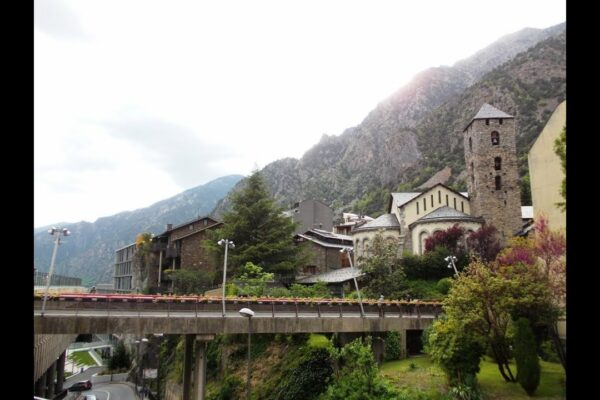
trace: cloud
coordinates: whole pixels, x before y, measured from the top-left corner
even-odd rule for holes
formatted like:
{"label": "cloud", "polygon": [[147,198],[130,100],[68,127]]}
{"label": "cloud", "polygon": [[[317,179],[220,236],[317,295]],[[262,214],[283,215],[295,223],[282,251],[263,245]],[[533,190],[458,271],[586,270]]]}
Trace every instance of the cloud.
{"label": "cloud", "polygon": [[202,138],[192,130],[184,126],[154,117],[127,115],[112,120],[95,122],[105,129],[112,136],[117,139],[124,140],[141,149],[140,151],[149,162],[157,163],[161,169],[171,176],[176,183],[184,188],[188,188],[196,186],[207,180],[225,174],[218,171],[218,164],[224,160],[236,158],[240,156],[233,150],[233,146],[226,143],[222,145],[210,143]]}
{"label": "cloud", "polygon": [[34,25],[40,30],[52,36],[57,36],[61,38],[84,40],[88,40],[89,36],[83,28],[77,15],[70,10],[62,1],[52,0],[36,0],[34,6]]}

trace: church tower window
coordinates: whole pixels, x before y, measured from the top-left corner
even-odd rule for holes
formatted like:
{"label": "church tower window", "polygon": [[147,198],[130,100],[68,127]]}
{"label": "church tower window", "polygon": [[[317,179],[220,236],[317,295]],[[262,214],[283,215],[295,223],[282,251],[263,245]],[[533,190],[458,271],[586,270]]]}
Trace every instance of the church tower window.
{"label": "church tower window", "polygon": [[491,134],[491,139],[492,145],[499,145],[499,133],[497,131],[493,131]]}
{"label": "church tower window", "polygon": [[469,151],[473,152],[472,151],[472,139],[473,138],[469,137]]}
{"label": "church tower window", "polygon": [[501,170],[501,165],[502,161],[501,157],[495,157],[494,160],[494,169],[498,171],[499,170]]}
{"label": "church tower window", "polygon": [[501,190],[501,176],[496,176],[495,179],[495,190]]}

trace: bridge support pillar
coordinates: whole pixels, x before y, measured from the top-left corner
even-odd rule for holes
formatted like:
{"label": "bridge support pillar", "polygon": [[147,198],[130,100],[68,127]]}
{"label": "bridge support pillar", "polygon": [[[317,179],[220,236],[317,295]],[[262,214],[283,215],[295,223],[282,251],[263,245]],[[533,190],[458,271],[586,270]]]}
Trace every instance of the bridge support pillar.
{"label": "bridge support pillar", "polygon": [[407,330],[405,329],[401,331],[400,332],[400,350],[401,358],[405,358],[408,356],[407,347]]}
{"label": "bridge support pillar", "polygon": [[53,362],[46,372],[46,392],[44,397],[48,398],[52,398],[54,395],[54,384],[56,368],[56,362]]}
{"label": "bridge support pillar", "polygon": [[206,384],[206,348],[208,342],[214,339],[214,335],[197,335],[196,338],[195,352],[194,385],[194,400],[205,400]]}
{"label": "bridge support pillar", "polygon": [[379,364],[383,364],[385,357],[385,342],[383,337],[384,333],[379,333],[379,335],[373,335],[372,340],[372,350],[375,361]]}
{"label": "bridge support pillar", "polygon": [[46,373],[44,373],[37,381],[35,384],[35,395],[39,397],[43,397],[45,396],[46,386],[46,379],[47,381]]}
{"label": "bridge support pillar", "polygon": [[193,346],[195,335],[193,334],[186,334],[184,340],[184,349],[183,372],[183,393],[182,400],[191,400],[190,396],[192,385],[191,377],[192,367]]}
{"label": "bridge support pillar", "polygon": [[57,376],[56,393],[60,393],[63,389],[64,377],[65,379],[64,373],[65,367],[66,351],[64,351],[59,357],[57,361]]}

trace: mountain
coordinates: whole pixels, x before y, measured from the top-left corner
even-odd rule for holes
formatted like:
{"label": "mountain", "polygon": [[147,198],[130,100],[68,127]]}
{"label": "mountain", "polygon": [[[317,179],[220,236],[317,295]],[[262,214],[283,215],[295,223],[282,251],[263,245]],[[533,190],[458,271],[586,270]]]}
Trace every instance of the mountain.
{"label": "mountain", "polygon": [[[91,283],[111,282],[115,250],[134,242],[137,234],[143,232],[151,232],[156,234],[163,232],[167,223],[180,224],[199,216],[208,215],[220,199],[224,197],[236,183],[242,179],[241,174],[222,177],[200,186],[190,189],[170,198],[138,210],[122,212],[112,216],[100,218],[95,223],[83,222],[68,224],[55,224],[63,227],[67,227],[72,235],[61,240],[62,245],[57,253],[54,272],[57,274],[84,278]],[[50,264],[53,247],[52,237],[46,232],[48,227],[34,229],[34,267],[41,271],[48,271]]]}
{"label": "mountain", "polygon": [[[325,136],[299,159],[287,158],[269,164],[261,171],[275,198],[286,209],[299,200],[310,198],[319,199],[332,206],[338,215],[343,211],[366,213],[380,213],[390,190],[413,190],[446,166],[453,172],[448,183],[465,190],[461,174],[464,169],[462,150],[462,130],[483,103],[487,102],[515,116],[518,122],[521,175],[527,174],[527,163],[523,156],[549,117],[554,106],[566,97],[566,36],[564,23],[543,30],[528,28],[505,36],[468,58],[457,62],[454,66],[430,68],[418,74],[406,85],[377,105],[358,126],[348,128],[339,136]],[[218,216],[229,207],[229,194],[213,211]],[[245,181],[240,181],[232,191],[238,190]]]}

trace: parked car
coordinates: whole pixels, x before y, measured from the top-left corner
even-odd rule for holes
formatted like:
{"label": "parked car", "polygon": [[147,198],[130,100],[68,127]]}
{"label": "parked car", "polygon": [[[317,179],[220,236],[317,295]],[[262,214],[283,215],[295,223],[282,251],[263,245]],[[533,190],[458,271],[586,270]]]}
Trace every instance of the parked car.
{"label": "parked car", "polygon": [[88,390],[92,388],[92,384],[90,380],[85,380],[87,381],[81,381],[74,383],[71,387],[67,390],[71,392],[76,391],[81,391]]}

